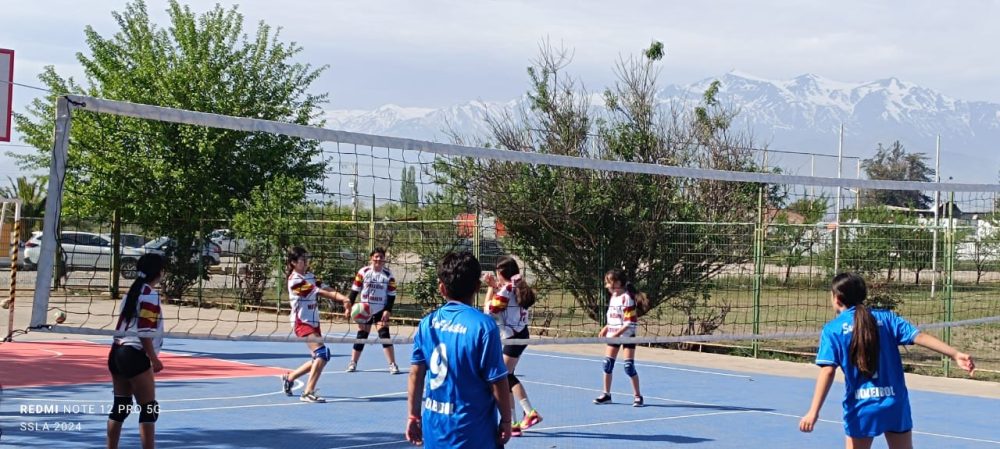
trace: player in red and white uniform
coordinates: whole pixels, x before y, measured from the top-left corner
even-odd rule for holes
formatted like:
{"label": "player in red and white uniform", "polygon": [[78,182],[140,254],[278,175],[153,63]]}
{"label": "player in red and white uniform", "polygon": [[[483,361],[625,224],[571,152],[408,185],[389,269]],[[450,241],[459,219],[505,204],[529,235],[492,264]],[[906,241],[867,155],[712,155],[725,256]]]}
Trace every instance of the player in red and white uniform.
{"label": "player in red and white uniform", "polygon": [[306,342],[311,352],[311,360],[304,363],[297,369],[282,376],[283,391],[291,397],[295,379],[309,373],[309,378],[300,397],[303,402],[325,402],[325,399],[316,394],[316,383],[331,355],[329,349],[323,344],[320,328],[320,312],[317,298],[321,297],[342,302],[346,305],[348,298],[339,293],[322,289],[318,286],[314,276],[309,270],[310,255],[303,247],[293,247],[286,253],[286,266],[287,286],[291,307],[290,320],[295,336],[303,338],[311,338]]}
{"label": "player in red and white uniform", "polygon": [[107,448],[118,448],[123,423],[133,409],[133,396],[139,405],[140,438],[143,449],[155,446],[155,423],[158,419],[159,407],[155,397],[155,374],[164,368],[158,357],[163,341],[164,322],[159,295],[155,287],[162,278],[165,261],[161,256],[154,254],[145,254],[136,262],[136,277],[121,304],[113,342],[108,357],[107,364],[112,377],[114,400],[109,414],[107,426]]}
{"label": "player in red and white uniform", "polygon": [[[485,277],[488,299],[484,305],[484,312],[492,316],[497,323],[503,339],[529,339],[530,307],[535,303],[537,298],[535,293],[523,278],[516,261],[513,257],[505,256],[498,261],[495,276],[488,273]],[[521,436],[523,431],[541,422],[543,417],[532,407],[524,386],[513,373],[526,346],[505,344],[503,348],[503,359],[508,371],[508,382],[513,396],[521,405],[524,413],[523,419],[512,424],[512,436]]]}
{"label": "player in red and white uniform", "polygon": [[[385,266],[386,252],[384,248],[377,247],[370,254],[370,264],[360,269],[356,274],[349,297],[349,304],[346,315],[350,316],[350,309],[360,295],[361,303],[366,304],[371,315],[367,321],[358,323],[357,339],[368,339],[372,324],[378,323],[378,338],[383,339],[391,338],[389,323],[391,313],[396,297],[396,282],[390,270]],[[395,360],[394,348],[392,344],[383,344],[383,349],[389,365],[388,369],[391,374],[399,374],[399,369]],[[358,361],[365,345],[360,343],[353,346],[352,357],[346,369],[347,373],[356,371]]]}
{"label": "player in red and white uniform", "polygon": [[[599,337],[635,337],[638,319],[638,305],[637,301],[646,299],[626,278],[624,272],[618,268],[607,272],[605,276],[605,286],[611,295],[606,316],[607,323],[599,333]],[[608,344],[604,363],[603,394],[593,400],[594,404],[601,404],[610,403],[612,399],[610,395],[613,368],[619,351],[623,345],[619,344]],[[625,358],[624,371],[630,378],[634,393],[633,407],[642,407],[644,403],[639,386],[639,380],[635,366],[634,360],[636,344],[624,344]]]}

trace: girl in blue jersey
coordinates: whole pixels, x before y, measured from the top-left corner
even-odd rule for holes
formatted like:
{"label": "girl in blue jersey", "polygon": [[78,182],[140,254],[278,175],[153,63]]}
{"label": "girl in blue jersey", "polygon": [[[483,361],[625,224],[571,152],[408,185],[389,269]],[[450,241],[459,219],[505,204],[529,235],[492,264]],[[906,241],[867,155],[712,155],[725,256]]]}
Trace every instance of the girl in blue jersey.
{"label": "girl in blue jersey", "polygon": [[845,376],[845,394],[843,402],[843,417],[846,434],[846,448],[871,448],[874,437],[884,434],[890,449],[912,449],[912,422],[908,397],[898,345],[917,344],[950,357],[962,368],[973,374],[975,366],[971,356],[956,350],[933,336],[922,333],[914,326],[891,311],[881,310],[869,310],[865,304],[867,290],[863,277],[852,273],[842,273],[833,278],[831,301],[837,317],[825,325],[822,331],[816,361],[821,368],[810,409],[800,422],[799,427],[802,432],[811,432],[834,379],[836,368],[840,366]]}

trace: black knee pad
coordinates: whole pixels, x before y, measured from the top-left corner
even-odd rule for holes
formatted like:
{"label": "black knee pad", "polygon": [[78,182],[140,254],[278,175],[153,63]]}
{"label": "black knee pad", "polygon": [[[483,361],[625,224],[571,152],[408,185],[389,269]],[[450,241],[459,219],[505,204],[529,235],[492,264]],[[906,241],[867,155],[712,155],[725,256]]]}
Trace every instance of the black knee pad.
{"label": "black knee pad", "polygon": [[512,389],[521,382],[519,380],[513,373],[509,373],[507,377],[509,384],[509,388]]}
{"label": "black knee pad", "polygon": [[[386,326],[378,328],[378,335],[380,339],[386,339],[391,338],[391,334],[389,328]],[[384,349],[385,348],[391,347],[394,345],[390,344],[383,344]]]}
{"label": "black knee pad", "polygon": [[625,359],[624,370],[629,377],[633,377],[637,376],[637,371],[635,368],[635,364],[633,359]]}
{"label": "black knee pad", "polygon": [[[356,339],[367,339],[369,336],[369,331],[359,330],[356,335]],[[358,343],[353,346],[354,350],[360,352],[364,350],[365,344]]]}
{"label": "black knee pad", "polygon": [[112,408],[109,414],[109,419],[116,422],[123,423],[130,414],[133,404],[131,396],[114,396],[114,400]]}
{"label": "black knee pad", "polygon": [[157,401],[154,400],[146,404],[143,404],[140,409],[139,423],[154,423],[158,420],[159,410],[159,406]]}
{"label": "black knee pad", "polygon": [[605,357],[605,359],[603,365],[603,369],[604,373],[608,374],[612,374],[615,363],[615,359],[611,357]]}

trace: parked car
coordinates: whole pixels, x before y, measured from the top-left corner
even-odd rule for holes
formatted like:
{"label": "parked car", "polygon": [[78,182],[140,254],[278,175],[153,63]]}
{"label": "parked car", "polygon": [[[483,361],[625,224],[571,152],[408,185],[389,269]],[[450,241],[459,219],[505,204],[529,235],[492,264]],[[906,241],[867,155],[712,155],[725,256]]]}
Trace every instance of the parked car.
{"label": "parked car", "polygon": [[[153,253],[163,255],[174,252],[177,244],[175,240],[169,237],[160,237],[146,243],[140,250],[144,253]],[[200,255],[203,266],[215,266],[221,264],[221,247],[217,244],[210,241],[206,241],[202,248]],[[198,262],[198,253],[193,245],[192,250],[193,253],[191,262]]]}
{"label": "parked car", "polygon": [[[478,258],[483,271],[494,271],[500,258],[509,255],[498,240],[494,239],[482,238],[479,242],[479,254]],[[460,252],[467,251],[472,252],[473,248],[473,240],[468,238],[463,238],[444,246],[436,258],[428,258],[424,260],[424,266],[430,267],[437,265],[437,259],[449,252]]]}
{"label": "parked car", "polygon": [[234,231],[227,229],[217,229],[208,234],[208,239],[220,246],[223,255],[229,256],[241,254],[245,252],[247,245],[246,240],[236,237]]}
{"label": "parked car", "polygon": [[[68,268],[96,270],[110,270],[112,255],[111,235],[77,231],[62,231],[59,242],[62,249],[64,262]],[[144,252],[135,248],[122,245],[120,249],[120,267],[123,277],[129,279],[134,278],[137,260]],[[36,267],[40,256],[42,233],[36,231],[25,245],[24,257],[26,266]]]}
{"label": "parked car", "polygon": [[134,248],[140,248],[149,240],[145,237],[137,234],[122,233],[120,236],[120,242],[122,246]]}

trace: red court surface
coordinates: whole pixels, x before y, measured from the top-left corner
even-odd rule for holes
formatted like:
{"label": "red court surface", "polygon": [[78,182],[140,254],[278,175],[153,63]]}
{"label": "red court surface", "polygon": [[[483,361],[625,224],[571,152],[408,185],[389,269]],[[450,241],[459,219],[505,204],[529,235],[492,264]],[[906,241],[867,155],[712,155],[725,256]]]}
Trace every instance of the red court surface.
{"label": "red court surface", "polygon": [[[82,341],[62,341],[58,342],[11,342],[0,345],[0,384],[4,389],[108,382],[110,378],[107,365],[109,345]],[[162,352],[160,357],[165,369],[156,375],[157,380],[179,380],[270,376],[283,374],[286,370],[277,368],[211,358],[178,355]]]}

